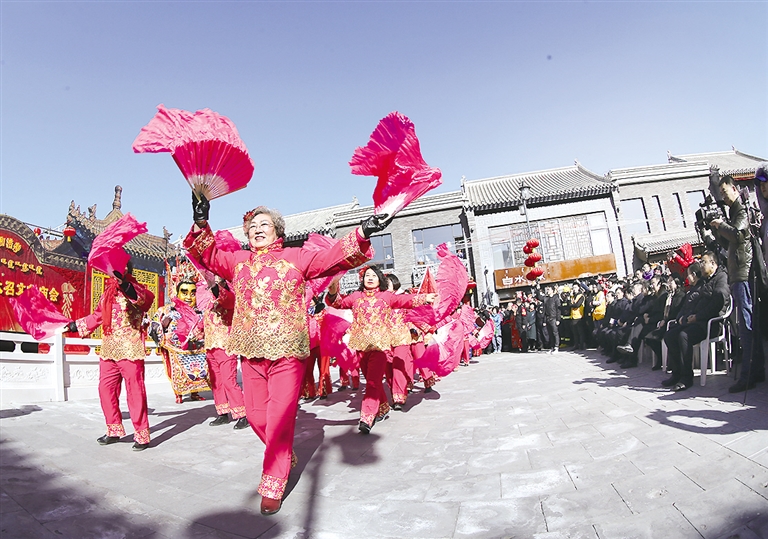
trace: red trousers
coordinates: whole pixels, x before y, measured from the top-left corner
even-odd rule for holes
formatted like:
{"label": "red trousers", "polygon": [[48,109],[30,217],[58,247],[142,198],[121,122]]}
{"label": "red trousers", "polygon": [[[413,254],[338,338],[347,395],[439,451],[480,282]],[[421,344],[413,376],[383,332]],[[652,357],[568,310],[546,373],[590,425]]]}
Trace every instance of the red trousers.
{"label": "red trousers", "polygon": [[361,421],[372,427],[377,414],[379,416],[381,407],[388,404],[386,393],[384,389],[383,380],[387,366],[388,360],[388,353],[380,350],[376,350],[363,353],[361,364],[365,363],[365,368],[364,372],[366,380],[365,390],[361,408]]}
{"label": "red trousers", "polygon": [[407,398],[409,385],[412,383],[413,361],[410,345],[401,345],[393,348],[391,352],[391,373],[388,377],[392,391],[393,403],[404,404]]}
{"label": "red trousers", "polygon": [[282,499],[289,476],[299,393],[304,375],[304,363],[300,359],[283,357],[277,360],[261,359],[243,359],[241,363],[243,386],[247,418],[252,428],[265,445],[262,477],[258,491],[262,496],[273,499]]}
{"label": "red trousers", "polygon": [[217,415],[231,414],[232,419],[244,418],[246,414],[242,389],[237,382],[237,356],[227,354],[222,348],[215,348],[207,350],[207,359],[209,367],[209,380],[213,394]]}
{"label": "red trousers", "polygon": [[[424,383],[425,389],[434,386],[436,380],[433,372],[427,368],[420,368],[418,369]],[[424,353],[426,348],[423,342],[416,342],[411,345],[411,351],[414,362],[420,358]]]}
{"label": "red trousers", "polygon": [[347,372],[340,368],[340,386],[350,386],[355,389],[359,388],[360,382],[359,370],[355,369]]}
{"label": "red trousers", "polygon": [[122,422],[122,416],[119,405],[119,400],[123,379],[126,386],[128,408],[134,428],[134,442],[141,444],[149,443],[150,439],[145,382],[145,369],[144,360],[131,360],[125,359],[118,361],[100,359],[99,395],[102,409],[106,420],[108,436],[122,436],[126,434]]}
{"label": "red trousers", "polygon": [[[307,398],[312,398],[316,397],[318,392],[324,397],[332,392],[332,383],[330,373],[330,358],[326,356],[320,356],[320,348],[314,348],[310,350],[310,355],[305,361],[305,375],[301,393],[302,397]],[[315,388],[314,371],[315,362],[318,364],[319,372],[319,387]]]}

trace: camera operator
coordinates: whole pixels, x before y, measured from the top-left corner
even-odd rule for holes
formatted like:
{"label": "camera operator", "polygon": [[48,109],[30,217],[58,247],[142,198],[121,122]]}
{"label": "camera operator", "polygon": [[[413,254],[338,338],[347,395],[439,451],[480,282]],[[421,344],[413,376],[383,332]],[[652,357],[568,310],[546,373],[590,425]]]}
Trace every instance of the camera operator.
{"label": "camera operator", "polygon": [[719,187],[721,196],[728,209],[728,219],[716,218],[709,223],[714,230],[718,241],[728,251],[727,258],[728,281],[734,306],[738,311],[739,340],[742,348],[742,366],[739,380],[729,388],[729,392],[734,393],[742,391],[753,385],[757,381],[754,376],[750,376],[750,363],[752,355],[752,301],[749,283],[749,272],[753,254],[751,245],[748,216],[739,192],[731,176],[727,175],[720,178]]}

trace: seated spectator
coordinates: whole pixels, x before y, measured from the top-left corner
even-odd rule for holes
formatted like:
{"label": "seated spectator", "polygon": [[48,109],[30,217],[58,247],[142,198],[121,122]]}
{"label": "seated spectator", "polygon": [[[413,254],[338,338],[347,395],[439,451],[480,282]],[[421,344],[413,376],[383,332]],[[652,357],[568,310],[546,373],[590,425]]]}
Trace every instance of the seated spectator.
{"label": "seated spectator", "polygon": [[658,323],[663,317],[667,296],[666,289],[662,285],[662,280],[660,276],[653,276],[649,282],[650,292],[652,292],[645,297],[645,301],[639,307],[642,312],[641,316],[637,318],[635,323],[630,331],[627,344],[621,345],[616,348],[622,354],[626,356],[620,368],[632,368],[637,366],[638,362],[638,352],[639,346],[645,336],[652,331],[657,328]]}
{"label": "seated spectator", "polygon": [[[707,338],[707,324],[710,319],[722,315],[729,305],[730,293],[726,272],[718,267],[716,256],[710,250],[702,256],[701,263],[702,280],[700,285],[690,289],[691,299],[687,297],[676,323],[669,328],[663,339],[668,348],[668,362],[672,372],[672,376],[662,382],[662,386],[670,388],[674,391],[683,391],[693,386],[693,346]],[[692,275],[689,271],[689,282]]]}
{"label": "seated spectator", "polygon": [[[676,319],[681,308],[685,297],[685,290],[679,278],[669,276],[663,285],[666,290],[666,297],[662,319],[657,324],[656,328],[644,337],[645,344],[651,348],[655,354],[654,363],[651,370],[659,370],[662,368],[661,363],[662,354],[661,347],[661,343],[666,331],[668,321]],[[694,278],[700,280],[701,272],[700,265],[695,262],[696,266],[691,270],[696,274]]]}

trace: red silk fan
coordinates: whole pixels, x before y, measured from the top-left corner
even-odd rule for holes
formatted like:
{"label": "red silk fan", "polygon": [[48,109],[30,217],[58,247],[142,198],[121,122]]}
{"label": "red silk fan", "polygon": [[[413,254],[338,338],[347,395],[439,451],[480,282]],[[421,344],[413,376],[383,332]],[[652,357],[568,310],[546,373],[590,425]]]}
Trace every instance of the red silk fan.
{"label": "red silk fan", "polygon": [[373,194],[376,215],[386,214],[392,217],[418,197],[441,184],[441,171],[437,168],[430,168],[422,157],[414,125],[407,117],[397,112],[392,112],[381,120],[371,135],[367,145],[356,149],[349,163],[354,175],[375,176],[379,179]]}
{"label": "red silk fan", "polygon": [[135,153],[149,153],[170,152],[187,181],[196,195],[204,194],[209,201],[246,187],[253,175],[254,165],[233,123],[227,118],[207,108],[193,113],[178,109],[167,109],[160,103],[157,113],[149,123],[143,127],[132,145]]}

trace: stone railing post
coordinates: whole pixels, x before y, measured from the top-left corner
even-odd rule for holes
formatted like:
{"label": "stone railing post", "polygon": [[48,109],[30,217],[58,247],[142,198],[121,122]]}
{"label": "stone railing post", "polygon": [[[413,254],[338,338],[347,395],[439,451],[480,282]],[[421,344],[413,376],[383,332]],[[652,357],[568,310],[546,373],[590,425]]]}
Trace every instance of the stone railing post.
{"label": "stone railing post", "polygon": [[52,339],[51,353],[53,353],[54,383],[54,393],[55,401],[67,401],[66,395],[64,371],[65,367],[64,340],[63,331],[57,330]]}

